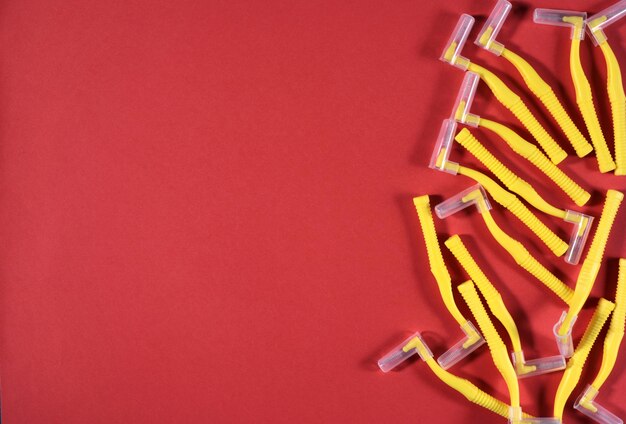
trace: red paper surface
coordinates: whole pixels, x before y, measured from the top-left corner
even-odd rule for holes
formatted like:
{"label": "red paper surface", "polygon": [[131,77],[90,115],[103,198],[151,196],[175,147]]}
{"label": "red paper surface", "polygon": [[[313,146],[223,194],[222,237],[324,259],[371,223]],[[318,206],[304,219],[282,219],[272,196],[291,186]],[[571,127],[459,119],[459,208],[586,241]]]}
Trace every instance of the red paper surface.
{"label": "red paper surface", "polygon": [[[428,266],[411,197],[429,193],[435,203],[470,185],[469,179],[436,173],[426,167],[441,120],[448,115],[463,73],[437,60],[460,13],[467,12],[479,18],[464,54],[493,69],[521,94],[538,116],[545,113],[511,65],[471,44],[494,3],[490,1],[300,1],[31,0],[3,2],[0,6],[0,297],[2,416],[4,424],[165,423],[269,423],[502,422],[498,417],[471,404],[437,380],[420,361],[385,376],[376,368],[376,360],[412,330],[421,330],[437,356],[462,335],[444,308]],[[463,213],[435,223],[441,237],[461,233],[517,320],[528,359],[557,353],[550,329],[565,305],[520,269],[489,236],[477,214]],[[526,57],[553,87],[581,128],[569,72],[569,30],[532,24],[534,6],[599,11],[613,1],[527,1],[517,5],[498,39]],[[579,339],[599,296],[614,297],[617,258],[624,255],[626,211],[617,220],[589,306],[582,313],[573,335]],[[586,212],[598,216],[606,188],[626,189],[626,179],[598,173],[594,157],[581,160],[572,155],[561,167],[594,194]],[[493,214],[503,228],[517,236],[543,262],[573,285],[578,270],[553,257],[513,216],[497,207]],[[484,348],[453,371],[506,401],[507,390]],[[479,129],[476,134],[511,166],[559,205],[574,207],[567,197],[509,151],[502,141]],[[521,382],[523,406],[532,414],[549,415],[560,375],[548,375]],[[604,58],[586,41],[581,51],[592,82],[606,135],[611,139],[610,111],[606,96]],[[618,363],[598,400],[617,414],[625,417],[626,350],[623,346]],[[528,136],[482,84],[474,106],[483,116],[503,121]],[[585,422],[570,405],[600,366],[601,344],[597,345],[564,416],[568,422]],[[626,25],[616,24],[607,31],[619,61],[626,60]],[[467,277],[445,252],[455,283]],[[570,228],[549,217],[541,218],[565,237]],[[548,119],[543,122],[571,154],[573,150]],[[476,164],[470,156],[456,151],[451,159]]]}

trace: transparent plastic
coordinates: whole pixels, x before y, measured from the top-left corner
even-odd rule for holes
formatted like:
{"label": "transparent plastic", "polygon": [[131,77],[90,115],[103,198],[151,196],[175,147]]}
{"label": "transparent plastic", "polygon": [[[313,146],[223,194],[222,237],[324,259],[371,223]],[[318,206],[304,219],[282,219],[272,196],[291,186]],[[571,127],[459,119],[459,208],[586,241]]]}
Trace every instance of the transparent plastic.
{"label": "transparent plastic", "polygon": [[623,424],[623,420],[618,417],[594,401],[599,392],[592,386],[588,385],[583,393],[579,396],[574,405],[574,408],[597,422],[605,424]]}
{"label": "transparent plastic", "polygon": [[601,44],[607,40],[604,29],[613,23],[626,15],[626,0],[622,0],[590,17],[586,20],[587,28],[595,45]]}
{"label": "transparent plastic", "polygon": [[441,60],[461,69],[464,71],[468,68],[470,61],[466,58],[460,55],[475,21],[473,17],[464,13],[459,19],[455,28],[444,49],[440,59]]}
{"label": "transparent plastic", "polygon": [[453,366],[485,343],[484,339],[482,336],[469,320],[461,328],[466,335],[463,339],[458,342],[438,358],[437,361],[442,368],[446,370]]}
{"label": "transparent plastic", "polygon": [[455,162],[449,161],[449,157],[456,133],[457,125],[455,121],[450,119],[445,119],[442,124],[433,153],[430,160],[429,168],[445,172],[455,175],[458,173],[459,164]]}
{"label": "transparent plastic", "polygon": [[512,7],[510,2],[506,0],[498,0],[495,6],[477,37],[475,41],[475,44],[499,56],[501,55],[504,50],[504,45],[501,43],[495,40]]}
{"label": "transparent plastic", "polygon": [[523,424],[561,424],[561,420],[557,418],[551,417],[542,417],[524,418],[522,412],[521,407],[515,407],[511,406],[509,409],[509,424],[516,424],[518,423]]}
{"label": "transparent plastic", "polygon": [[[418,354],[425,361],[433,357],[432,353],[428,347],[424,342],[419,332],[415,332],[415,333],[398,345],[378,361],[378,365],[383,372],[389,372],[400,364],[416,354]],[[418,349],[418,340],[423,346],[423,350]]]}
{"label": "transparent plastic", "polygon": [[476,93],[477,86],[480,80],[480,76],[473,72],[466,72],[451,113],[451,118],[458,122],[477,128],[481,117],[470,113],[470,109]]}
{"label": "transparent plastic", "polygon": [[435,212],[439,218],[443,219],[463,209],[473,205],[476,205],[480,213],[490,210],[492,208],[484,189],[479,183],[459,193],[439,204],[435,208]]}
{"label": "transparent plastic", "polygon": [[525,361],[523,352],[511,352],[512,362],[519,379],[525,378],[562,370],[566,368],[566,361],[563,355],[559,355]]}
{"label": "transparent plastic", "polygon": [[564,221],[574,224],[569,243],[569,247],[565,255],[565,262],[575,265],[579,263],[585,245],[594,219],[592,216],[570,210],[566,210]]}
{"label": "transparent plastic", "polygon": [[553,328],[553,331],[555,338],[560,354],[566,358],[570,358],[574,354],[574,349],[572,335],[572,330],[575,323],[577,319],[577,316],[574,316],[570,323],[569,327],[567,331],[563,336],[559,335],[558,330],[564,321],[566,316],[567,316],[567,312],[564,311],[561,316],[559,320]]}
{"label": "transparent plastic", "polygon": [[572,17],[576,18],[577,17],[582,18],[583,23],[586,19],[587,15],[585,12],[580,12],[565,10],[547,9],[537,8],[534,12],[533,19],[535,23],[568,27],[571,27],[571,33],[570,38],[572,39],[576,38],[582,40],[584,39],[584,31],[577,31],[575,25],[571,22],[564,21],[564,18]]}

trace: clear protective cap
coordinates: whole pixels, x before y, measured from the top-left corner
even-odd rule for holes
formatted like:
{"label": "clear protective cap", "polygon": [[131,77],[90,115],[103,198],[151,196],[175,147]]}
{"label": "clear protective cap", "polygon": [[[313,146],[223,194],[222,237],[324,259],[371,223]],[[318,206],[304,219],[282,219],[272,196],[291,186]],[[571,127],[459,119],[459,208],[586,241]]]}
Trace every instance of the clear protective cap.
{"label": "clear protective cap", "polygon": [[551,417],[540,417],[524,418],[522,412],[521,407],[517,407],[509,406],[509,424],[561,424],[561,420],[559,418]]}
{"label": "clear protective cap", "polygon": [[568,313],[564,311],[561,316],[559,320],[553,328],[553,331],[559,352],[566,358],[570,358],[574,354],[574,349],[572,335],[572,330],[575,323],[577,319],[577,316],[574,316],[566,333],[561,336],[558,331],[565,319]]}
{"label": "clear protective cap", "polygon": [[587,15],[585,12],[580,12],[565,10],[549,9],[537,8],[534,12],[533,19],[535,23],[568,27],[572,28],[570,38],[582,40],[584,39],[584,25]]}
{"label": "clear protective cap", "polygon": [[379,367],[383,372],[389,372],[403,362],[417,353],[424,361],[433,357],[432,353],[422,338],[419,332],[415,332],[415,333],[398,345],[377,362]]}
{"label": "clear protective cap", "polygon": [[480,76],[473,72],[466,72],[453,107],[451,115],[451,118],[458,122],[474,127],[478,127],[480,117],[469,112],[474,99],[479,81],[480,81]]}
{"label": "clear protective cap", "polygon": [[586,20],[587,28],[595,45],[602,44],[608,40],[604,32],[604,29],[621,18],[626,15],[626,0],[621,0],[611,6],[592,16]]}
{"label": "clear protective cap", "polygon": [[458,173],[459,164],[448,160],[452,146],[454,143],[454,138],[456,134],[457,125],[455,121],[451,119],[443,120],[442,124],[433,153],[430,160],[429,168],[445,172],[455,175]]}
{"label": "clear protective cap", "polygon": [[456,26],[443,51],[440,60],[448,63],[465,71],[468,67],[470,63],[470,60],[460,55],[475,21],[473,17],[467,14],[462,14],[458,21]]}
{"label": "clear protective cap", "polygon": [[511,3],[506,0],[498,0],[496,4],[475,41],[475,44],[493,53],[498,56],[500,56],[504,50],[504,45],[501,43],[495,40],[512,7]]}
{"label": "clear protective cap", "polygon": [[566,210],[564,221],[574,224],[569,243],[569,247],[565,255],[565,262],[574,265],[578,264],[582,255],[583,250],[590,232],[594,217],[571,210]]}
{"label": "clear protective cap", "polygon": [[469,320],[460,327],[466,336],[449,349],[436,360],[445,371],[460,361],[486,342],[482,336]]}
{"label": "clear protective cap", "polygon": [[588,385],[583,393],[579,396],[574,405],[575,409],[597,422],[605,424],[623,424],[623,420],[607,410],[594,401],[599,392],[593,386]]}
{"label": "clear protective cap", "polygon": [[443,219],[463,209],[473,205],[477,207],[480,213],[490,210],[492,208],[484,188],[479,183],[473,186],[468,188],[439,204],[435,208],[435,212],[439,218]]}
{"label": "clear protective cap", "polygon": [[563,355],[559,355],[526,361],[524,357],[523,351],[511,352],[512,362],[519,379],[526,378],[548,373],[562,370],[566,368],[566,361]]}

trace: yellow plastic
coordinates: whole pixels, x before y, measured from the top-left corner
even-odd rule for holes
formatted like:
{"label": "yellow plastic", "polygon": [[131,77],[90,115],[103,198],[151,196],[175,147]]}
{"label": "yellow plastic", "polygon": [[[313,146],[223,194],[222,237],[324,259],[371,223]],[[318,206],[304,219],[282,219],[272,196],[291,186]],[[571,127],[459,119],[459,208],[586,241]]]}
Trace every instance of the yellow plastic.
{"label": "yellow plastic", "polygon": [[542,198],[530,184],[515,174],[491,154],[471,133],[467,128],[464,128],[456,135],[455,140],[464,147],[481,162],[510,190],[518,194],[535,207],[543,212],[561,219],[565,218],[566,211],[555,207]]}
{"label": "yellow plastic", "polygon": [[509,392],[511,407],[520,407],[520,397],[519,386],[517,376],[509,358],[507,349],[490,319],[481,301],[472,281],[468,280],[457,287],[471,311],[488,345],[494,364],[504,379]]}
{"label": "yellow plastic", "polygon": [[604,349],[601,367],[591,386],[598,392],[613,369],[615,365],[621,342],[624,336],[625,329],[626,307],[626,259],[620,259],[619,264],[619,271],[615,302],[615,306],[608,331],[604,341]]}
{"label": "yellow plastic", "polygon": [[608,317],[615,307],[614,303],[602,298],[601,298],[586,330],[573,355],[569,360],[565,371],[558,387],[555,399],[553,415],[562,420],[563,413],[566,402],[579,381],[586,361],[589,353],[596,339]]}
{"label": "yellow plastic", "polygon": [[[417,349],[420,355],[425,361],[433,373],[444,383],[464,396],[468,400],[497,414],[505,418],[508,418],[509,405],[488,394],[466,379],[457,376],[443,369],[434,359],[427,348],[417,336],[408,343],[404,349],[408,350],[413,348]],[[525,418],[532,418],[529,414],[524,414]]]}
{"label": "yellow plastic", "polygon": [[500,79],[494,74],[483,67],[470,62],[467,69],[472,72],[477,73],[488,86],[491,90],[499,102],[513,113],[516,117],[527,129],[537,141],[553,163],[557,164],[563,161],[567,157],[567,153],[561,148],[534,116],[520,97],[516,94]]}
{"label": "yellow plastic", "polygon": [[572,322],[581,310],[589,295],[593,286],[603,260],[604,252],[610,233],[613,224],[621,203],[624,197],[623,193],[615,190],[608,190],[603,209],[592,243],[589,249],[579,273],[573,297],[572,297],[568,311],[561,325],[557,331],[559,335],[564,336],[570,327]]}
{"label": "yellow plastic", "polygon": [[531,212],[518,197],[503,188],[492,179],[480,172],[464,166],[458,165],[457,170],[458,174],[466,176],[481,184],[494,200],[508,210],[518,218],[558,257],[562,256],[568,249],[568,244],[561,239]]}
{"label": "yellow plastic", "polygon": [[[479,289],[492,313],[500,322],[508,333],[512,346],[514,353],[522,352],[521,342],[518,330],[514,320],[506,307],[500,294],[483,272],[469,252],[458,235],[454,235],[447,240],[445,244],[462,266]],[[523,375],[535,371],[536,367],[524,365],[524,361],[516,361],[515,365],[517,375]]]}
{"label": "yellow plastic", "polygon": [[[442,255],[436,232],[428,195],[422,196],[413,198],[413,200],[419,219],[426,246],[429,261],[430,269],[437,282],[441,296],[446,307],[459,325],[464,325],[467,321],[458,308],[453,297],[451,278]],[[475,337],[470,337],[465,348],[481,338],[478,334],[474,334]]]}
{"label": "yellow plastic", "polygon": [[[545,106],[563,131],[575,150],[578,157],[583,157],[591,152],[593,148],[572,120],[551,88],[540,76],[532,66],[523,58],[504,47],[500,55],[508,60],[519,72],[530,90]],[[485,35],[489,35],[486,31]]]}
{"label": "yellow plastic", "polygon": [[616,166],[608,147],[599,122],[593,100],[592,90],[584,71],[580,57],[580,47],[581,41],[578,35],[584,31],[584,20],[579,16],[571,16],[569,17],[564,17],[562,21],[573,24],[576,32],[571,41],[570,60],[570,70],[576,94],[576,100],[588,130],[593,145],[595,150],[600,172],[605,173],[614,170]]}
{"label": "yellow plastic", "polygon": [[626,96],[624,91],[620,66],[614,53],[606,40],[600,46],[605,58],[607,69],[607,90],[611,106],[614,134],[615,156],[615,175],[626,176]]}
{"label": "yellow plastic", "polygon": [[[590,193],[586,191],[576,183],[560,169],[555,165],[534,145],[526,141],[515,132],[503,125],[487,119],[480,118],[479,125],[491,130],[497,134],[518,154],[530,162],[547,176],[569,196],[578,206],[582,206],[587,203],[590,198]],[[590,150],[592,145],[589,145]]]}

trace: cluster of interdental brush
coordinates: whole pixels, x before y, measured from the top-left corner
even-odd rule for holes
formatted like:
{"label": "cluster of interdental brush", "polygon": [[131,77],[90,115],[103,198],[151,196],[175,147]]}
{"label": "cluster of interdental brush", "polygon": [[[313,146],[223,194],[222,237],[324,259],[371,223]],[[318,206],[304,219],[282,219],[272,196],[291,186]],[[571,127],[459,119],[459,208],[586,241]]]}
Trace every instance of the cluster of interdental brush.
{"label": "cluster of interdental brush", "polygon": [[[475,206],[489,233],[517,264],[565,303],[562,315],[554,320],[553,331],[558,355],[526,360],[516,323],[496,287],[478,265],[458,234],[445,241],[445,245],[468,275],[469,280],[456,286],[479,328],[464,316],[455,303],[452,282],[440,248],[428,194],[413,199],[425,242],[431,271],[437,283],[444,304],[464,334],[463,338],[436,359],[419,333],[415,333],[378,361],[378,366],[386,373],[416,353],[439,379],[474,403],[508,419],[512,423],[561,423],[566,404],[579,381],[588,355],[606,321],[611,317],[605,338],[601,366],[597,375],[575,402],[574,408],[597,422],[614,424],[624,422],[597,403],[596,397],[613,368],[624,333],[626,313],[626,259],[620,259],[617,286],[614,301],[600,299],[582,337],[575,348],[572,331],[579,313],[587,303],[604,258],[605,248],[624,194],[616,190],[607,190],[602,211],[573,289],[549,270],[516,239],[501,229],[492,215],[490,198],[513,214],[556,256],[573,265],[579,263],[594,220],[590,215],[560,207],[545,199],[528,183],[499,160],[472,134],[471,128],[486,128],[547,177],[580,208],[588,202],[590,194],[557,166],[568,155],[539,122],[521,98],[492,72],[460,55],[474,23],[474,17],[462,14],[441,56],[441,60],[466,72],[449,118],[443,121],[429,167],[453,175],[460,174],[472,180],[472,186],[434,207],[436,215],[442,219],[464,208]],[[578,106],[586,127],[590,142],[572,120],[551,88],[525,59],[508,49],[496,38],[512,7],[508,0],[499,0],[474,42],[482,48],[510,62],[520,74],[529,90],[537,97],[558,125],[578,156],[583,157],[594,151],[600,172],[626,176],[626,101],[619,64],[603,31],[626,14],[626,0],[621,1],[589,18],[585,12],[543,9],[534,10],[535,23],[571,27],[570,69]],[[607,69],[607,87],[613,123],[614,157],[608,146],[595,109],[591,87],[584,73],[580,58],[580,45],[586,34],[603,52]],[[505,382],[509,392],[509,402],[502,401],[488,394],[466,379],[454,375],[449,369],[486,343],[495,365]],[[552,372],[563,372],[555,398],[552,417],[532,417],[522,411],[518,379]],[[528,141],[507,126],[470,112],[478,84],[482,79],[497,100],[516,117],[541,148]],[[482,172],[449,160],[455,141],[477,159],[498,181]],[[566,242],[534,214],[538,211],[572,224],[571,236]],[[486,307],[507,332],[504,341],[492,322]],[[510,355],[505,341],[510,341]]]}

